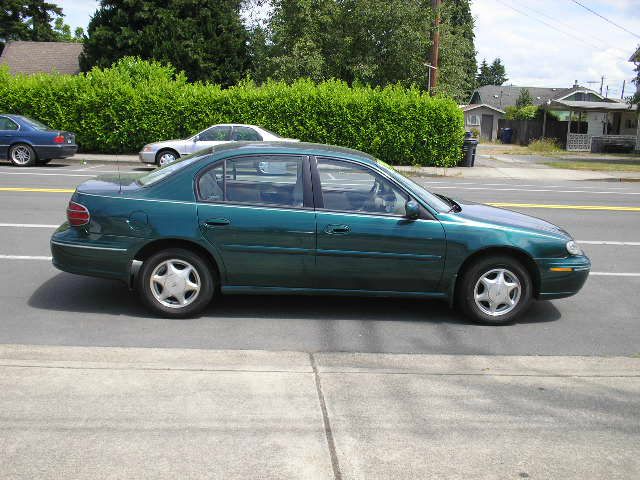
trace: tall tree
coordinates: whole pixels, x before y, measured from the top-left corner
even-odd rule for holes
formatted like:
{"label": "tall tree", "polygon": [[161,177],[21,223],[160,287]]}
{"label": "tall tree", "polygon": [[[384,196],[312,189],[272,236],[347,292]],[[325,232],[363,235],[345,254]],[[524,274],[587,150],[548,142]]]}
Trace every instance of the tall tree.
{"label": "tall tree", "polygon": [[476,86],[495,85],[503,85],[507,80],[506,71],[504,66],[502,63],[500,58],[496,58],[489,66],[485,58],[481,63],[476,79]]}
{"label": "tall tree", "polygon": [[123,56],[136,56],[170,63],[180,70],[184,70],[190,80],[210,81],[228,86],[234,84],[243,77],[248,64],[247,47],[248,34],[242,23],[240,15],[241,0],[185,0],[168,2],[164,0],[101,0],[99,8],[94,15],[88,27],[85,48],[80,60],[83,70],[88,70],[94,66],[107,67]]}
{"label": "tall tree", "polygon": [[493,78],[494,85],[503,85],[508,79],[506,75],[506,71],[505,67],[502,63],[500,58],[495,58],[490,67],[490,71]]}
{"label": "tall tree", "polygon": [[[430,49],[434,15],[430,0],[272,0],[272,14],[267,22],[263,48],[259,49],[265,56],[259,73],[254,71],[257,80],[262,81],[269,77],[290,81],[302,76],[318,80],[337,78],[348,82],[383,86],[391,83],[414,84],[426,89],[428,70],[425,64]],[[473,21],[469,8],[469,0],[452,0],[443,3],[441,18],[440,91],[461,98],[466,97],[473,84],[475,69],[475,53],[473,43]]]}
{"label": "tall tree", "polygon": [[516,108],[520,109],[527,106],[533,105],[533,99],[528,89],[524,88],[523,87],[520,91],[518,98],[516,100]]}
{"label": "tall tree", "polygon": [[40,0],[3,0],[0,10],[0,43],[4,44],[8,41],[13,40],[48,41],[59,41],[60,37],[51,24],[55,21],[62,21],[63,13],[61,8],[55,4]]}

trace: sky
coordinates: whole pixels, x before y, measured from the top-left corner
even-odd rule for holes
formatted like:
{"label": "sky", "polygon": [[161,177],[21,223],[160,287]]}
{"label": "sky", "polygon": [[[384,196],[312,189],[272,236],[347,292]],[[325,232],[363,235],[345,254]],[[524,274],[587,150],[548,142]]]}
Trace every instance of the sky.
{"label": "sky", "polygon": [[[637,35],[633,36],[584,9],[571,0],[472,0],[472,13],[475,19],[475,42],[478,64],[485,58],[490,62],[497,57],[501,58],[506,68],[509,84],[524,86],[569,87],[577,80],[579,84],[599,90],[601,77],[605,76],[604,85],[609,87],[609,96],[619,98],[622,92],[622,81],[626,80],[625,97],[636,89],[629,81],[634,77],[633,66],[628,59],[640,43],[640,0],[578,0],[584,5]],[[86,28],[99,3],[93,0],[53,0],[64,10],[66,22],[74,29],[78,26]]]}

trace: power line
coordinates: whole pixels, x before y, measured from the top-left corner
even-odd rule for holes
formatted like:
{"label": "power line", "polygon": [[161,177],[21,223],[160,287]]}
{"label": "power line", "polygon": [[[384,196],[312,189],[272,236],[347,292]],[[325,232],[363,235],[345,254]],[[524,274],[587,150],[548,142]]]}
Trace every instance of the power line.
{"label": "power line", "polygon": [[[498,2],[524,16],[532,19],[537,21],[554,30],[570,37],[586,45],[590,46],[599,50],[602,50],[602,45],[598,45],[578,36],[563,30],[541,19],[531,15],[526,12],[519,9],[502,0],[497,0]],[[613,54],[612,56],[617,57],[615,58],[623,59],[622,55],[617,55]],[[616,47],[609,46],[611,49]],[[623,58],[626,60],[626,57]]]}
{"label": "power line", "polygon": [[620,25],[616,23],[604,16],[588,7],[576,0],[570,0],[576,4],[588,11],[601,18],[607,22],[628,33],[636,37],[636,38],[640,38],[640,35],[637,34]]}
{"label": "power line", "polygon": [[[559,25],[570,30],[574,30],[573,26],[567,23],[559,21],[551,16],[544,13],[530,6],[526,5],[519,5],[536,13],[541,16],[546,18]],[[590,38],[604,44],[608,43],[606,41],[590,34]],[[584,41],[584,36],[583,39]]]}

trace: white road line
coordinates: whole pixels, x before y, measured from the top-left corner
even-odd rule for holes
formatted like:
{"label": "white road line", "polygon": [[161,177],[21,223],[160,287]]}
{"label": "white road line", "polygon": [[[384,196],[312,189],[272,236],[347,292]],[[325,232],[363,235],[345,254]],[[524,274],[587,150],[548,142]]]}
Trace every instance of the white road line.
{"label": "white road line", "polygon": [[[461,185],[473,185],[494,186],[517,187],[535,187],[558,188],[567,188],[569,185],[556,185],[534,184],[523,184],[501,183],[458,182],[444,181],[422,181],[423,184],[444,184],[452,186]],[[573,188],[588,189],[586,190],[595,189],[602,189],[603,187],[599,185],[597,186],[580,185]],[[628,190],[630,187],[605,187],[610,190]]]}
{"label": "white road line", "polygon": [[15,260],[43,260],[48,261],[52,260],[52,256],[34,256],[14,255],[0,255],[0,259]]}
{"label": "white road line", "polygon": [[604,245],[627,246],[640,246],[640,242],[631,242],[609,241],[592,241],[582,240],[578,240],[576,241],[580,244],[599,245]]}
{"label": "white road line", "polygon": [[4,223],[0,223],[0,227],[17,228],[58,228],[59,225],[39,224],[24,224]]}
{"label": "white road line", "polygon": [[628,273],[606,272],[590,272],[591,277],[592,276],[609,276],[630,277],[640,277],[640,273]]}
{"label": "white road line", "polygon": [[98,175],[96,174],[102,172],[98,172],[95,174],[76,174],[54,173],[28,172],[8,172],[0,171],[0,175],[20,175],[43,176],[50,176],[73,177],[85,177],[92,178]]}
{"label": "white road line", "polygon": [[[15,255],[0,255],[0,260],[30,260],[49,261],[53,260],[51,256],[37,256]],[[624,277],[640,277],[640,273],[612,272],[590,272],[590,276],[601,276]]]}
{"label": "white road line", "polygon": [[87,166],[79,169],[70,170],[70,171],[75,172],[81,172],[97,168],[104,167],[104,165],[95,165],[91,166]]}
{"label": "white road line", "polygon": [[433,188],[444,189],[475,190],[507,191],[530,192],[566,193],[600,194],[611,195],[640,195],[640,192],[630,192],[608,191],[596,191],[574,190],[565,190],[543,189],[506,188],[471,187],[442,186],[438,186]]}

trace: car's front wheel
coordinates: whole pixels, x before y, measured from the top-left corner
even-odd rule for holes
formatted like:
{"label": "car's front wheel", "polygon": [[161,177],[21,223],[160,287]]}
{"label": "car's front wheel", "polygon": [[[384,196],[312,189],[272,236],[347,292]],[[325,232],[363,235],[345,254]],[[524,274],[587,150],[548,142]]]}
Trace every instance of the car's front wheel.
{"label": "car's front wheel", "polygon": [[531,302],[532,294],[532,284],[531,277],[526,268],[517,259],[507,256],[489,256],[474,263],[464,272],[459,284],[458,301],[462,311],[472,320],[476,322],[490,324],[505,324],[511,322],[527,309]]}
{"label": "car's front wheel", "polygon": [[171,150],[160,150],[156,156],[156,164],[158,167],[162,167],[174,162],[180,157],[175,151]]}
{"label": "car's front wheel", "polygon": [[12,163],[16,166],[20,167],[24,167],[31,166],[35,164],[37,160],[36,154],[34,150],[30,145],[24,144],[17,144],[12,146],[9,150],[9,158]]}
{"label": "car's front wheel", "polygon": [[166,317],[177,318],[183,318],[195,315],[203,310],[211,301],[214,291],[214,277],[208,264],[201,256],[189,250],[178,248],[162,250],[144,261],[137,279],[137,288],[145,304],[156,313]]}

